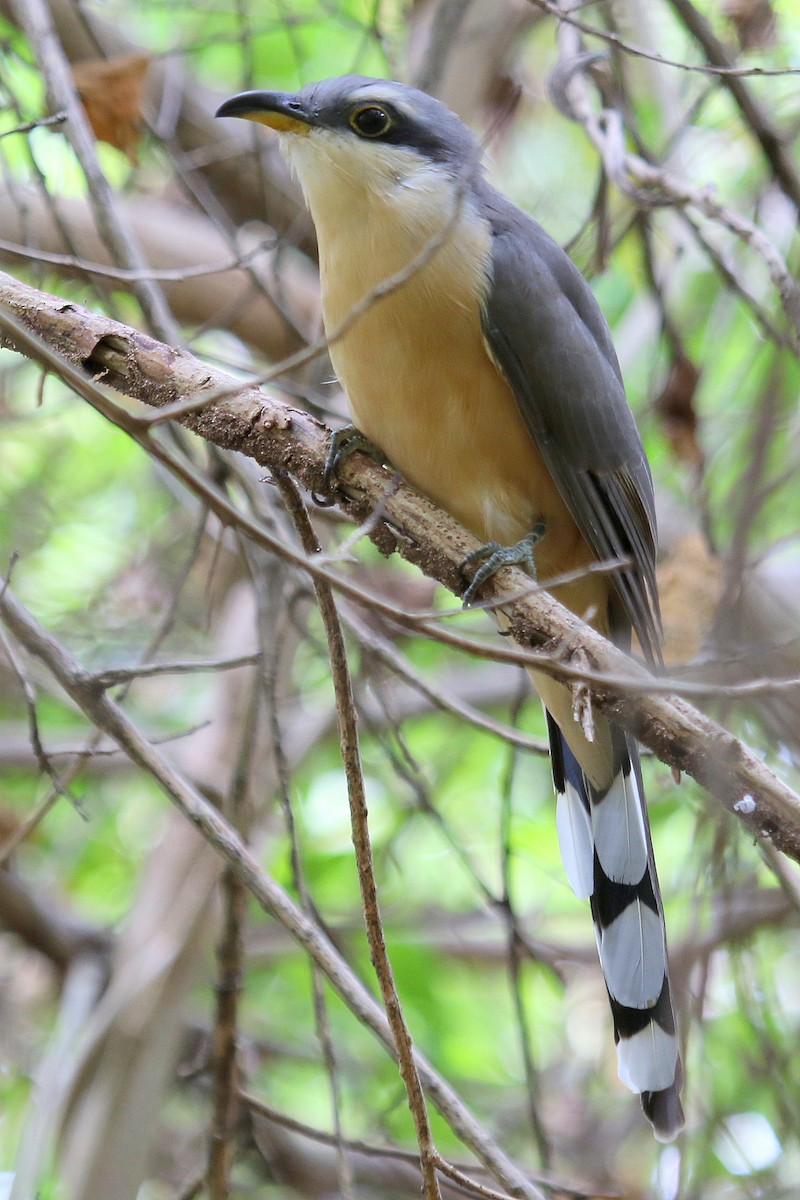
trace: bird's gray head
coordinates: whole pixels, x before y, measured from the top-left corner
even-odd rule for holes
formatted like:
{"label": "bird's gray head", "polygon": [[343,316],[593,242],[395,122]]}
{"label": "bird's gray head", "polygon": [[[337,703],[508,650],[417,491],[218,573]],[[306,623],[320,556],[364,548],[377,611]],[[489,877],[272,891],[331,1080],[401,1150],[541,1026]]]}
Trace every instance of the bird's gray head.
{"label": "bird's gray head", "polygon": [[310,84],[296,94],[254,91],[238,94],[222,104],[215,115],[241,117],[265,124],[281,133],[282,145],[314,209],[314,193],[363,189],[374,194],[388,193],[393,186],[434,187],[440,192],[444,182],[476,175],[481,154],[475,137],[445,105],[417,89],[391,81],[348,75]]}

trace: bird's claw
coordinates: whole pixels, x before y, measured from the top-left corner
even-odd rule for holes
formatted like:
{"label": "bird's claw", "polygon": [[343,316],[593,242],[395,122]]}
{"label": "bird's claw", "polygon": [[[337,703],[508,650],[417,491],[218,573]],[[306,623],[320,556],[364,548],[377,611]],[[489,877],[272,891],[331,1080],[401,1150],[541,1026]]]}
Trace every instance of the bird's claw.
{"label": "bird's claw", "polygon": [[387,461],[384,452],[372,441],[363,434],[352,424],[348,424],[332,433],[323,472],[322,488],[320,492],[312,493],[315,503],[326,508],[335,503],[334,492],[336,475],[344,462],[356,451],[366,453],[381,465]]}
{"label": "bird's claw", "polygon": [[504,546],[492,540],[465,557],[459,566],[462,571],[480,558],[486,559],[476,572],[463,594],[463,605],[468,608],[475,600],[477,594],[484,583],[503,567],[516,565],[526,569],[533,579],[537,577],[534,550],[545,534],[546,527],[544,522],[538,522],[529,534],[511,546]]}

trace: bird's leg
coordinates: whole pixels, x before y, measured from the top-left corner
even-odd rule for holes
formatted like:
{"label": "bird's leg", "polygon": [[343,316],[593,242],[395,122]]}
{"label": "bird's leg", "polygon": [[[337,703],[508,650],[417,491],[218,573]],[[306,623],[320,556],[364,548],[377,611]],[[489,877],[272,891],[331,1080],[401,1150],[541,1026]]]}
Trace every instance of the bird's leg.
{"label": "bird's leg", "polygon": [[546,524],[540,520],[529,533],[514,545],[504,546],[492,540],[467,555],[460,565],[461,572],[478,559],[485,558],[485,562],[480,566],[463,594],[463,603],[466,608],[473,603],[482,584],[504,566],[517,565],[527,570],[535,581],[537,576],[534,554],[534,549],[542,539],[546,531]]}
{"label": "bird's leg", "polygon": [[335,477],[343,463],[355,452],[362,452],[368,455],[381,465],[388,463],[384,451],[350,423],[332,433],[323,473],[322,492],[313,494],[316,504],[329,507],[333,502],[332,495]]}

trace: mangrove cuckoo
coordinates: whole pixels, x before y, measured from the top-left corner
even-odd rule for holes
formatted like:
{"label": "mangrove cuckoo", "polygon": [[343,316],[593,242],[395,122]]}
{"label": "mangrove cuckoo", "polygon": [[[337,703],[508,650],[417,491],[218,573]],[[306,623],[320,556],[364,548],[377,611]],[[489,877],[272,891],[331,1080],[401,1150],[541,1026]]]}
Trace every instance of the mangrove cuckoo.
{"label": "mangrove cuckoo", "polygon": [[[275,130],[301,186],[318,234],[323,313],[332,362],[347,394],[354,424],[405,477],[496,551],[485,567],[530,558],[533,544],[539,579],[573,575],[575,580],[551,589],[557,598],[627,650],[633,629],[648,660],[659,660],[659,621],[655,577],[655,516],[651,477],[606,323],[583,276],[541,227],[488,184],[481,171],[479,146],[472,134],[445,105],[411,87],[358,75],[311,84],[295,94],[249,91],[226,100],[216,114],[259,121]],[[620,1077],[640,1098],[657,1137],[668,1141],[682,1126],[681,1071],[670,991],[664,922],[636,745],[626,733],[595,712],[591,737],[576,719],[569,688],[538,671],[533,678],[546,709],[557,795],[557,829],[567,876],[577,896],[591,900],[598,950],[612,1009]],[[586,570],[598,560],[621,563],[611,574]]]}

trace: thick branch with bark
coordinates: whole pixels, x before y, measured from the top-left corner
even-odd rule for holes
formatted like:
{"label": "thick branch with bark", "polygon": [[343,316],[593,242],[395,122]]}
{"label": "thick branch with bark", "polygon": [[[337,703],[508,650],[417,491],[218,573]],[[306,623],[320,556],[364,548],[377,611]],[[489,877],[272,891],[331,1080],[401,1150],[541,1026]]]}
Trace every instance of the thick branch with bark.
{"label": "thick branch with bark", "polygon": [[[666,694],[647,672],[540,589],[531,594],[530,580],[516,568],[501,572],[484,590],[489,599],[505,602],[515,640],[525,651],[449,637],[441,626],[369,598],[345,578],[283,544],[233,510],[223,496],[204,491],[203,498],[220,517],[266,548],[329,578],[335,586],[363,602],[374,603],[411,628],[459,644],[483,656],[534,664],[575,684],[591,684],[593,702],[655,752],[665,762],[693,776],[741,819],[755,837],[769,837],[776,847],[800,862],[800,798],[740,741],[682,699]],[[68,383],[95,403],[96,381],[154,407],[183,404],[175,419],[217,445],[244,453],[270,469],[291,472],[308,490],[319,490],[328,446],[328,430],[306,412],[289,406],[254,386],[244,386],[188,354],[157,342],[131,328],[24,285],[8,276],[0,276],[0,339],[6,345],[57,371],[61,361]],[[342,468],[340,499],[342,509],[357,523],[369,522],[368,535],[385,552],[396,550],[456,594],[464,587],[459,565],[477,542],[432,502],[358,454]],[[146,424],[128,416],[126,428],[143,442]],[[107,416],[111,407],[96,399]]]}

